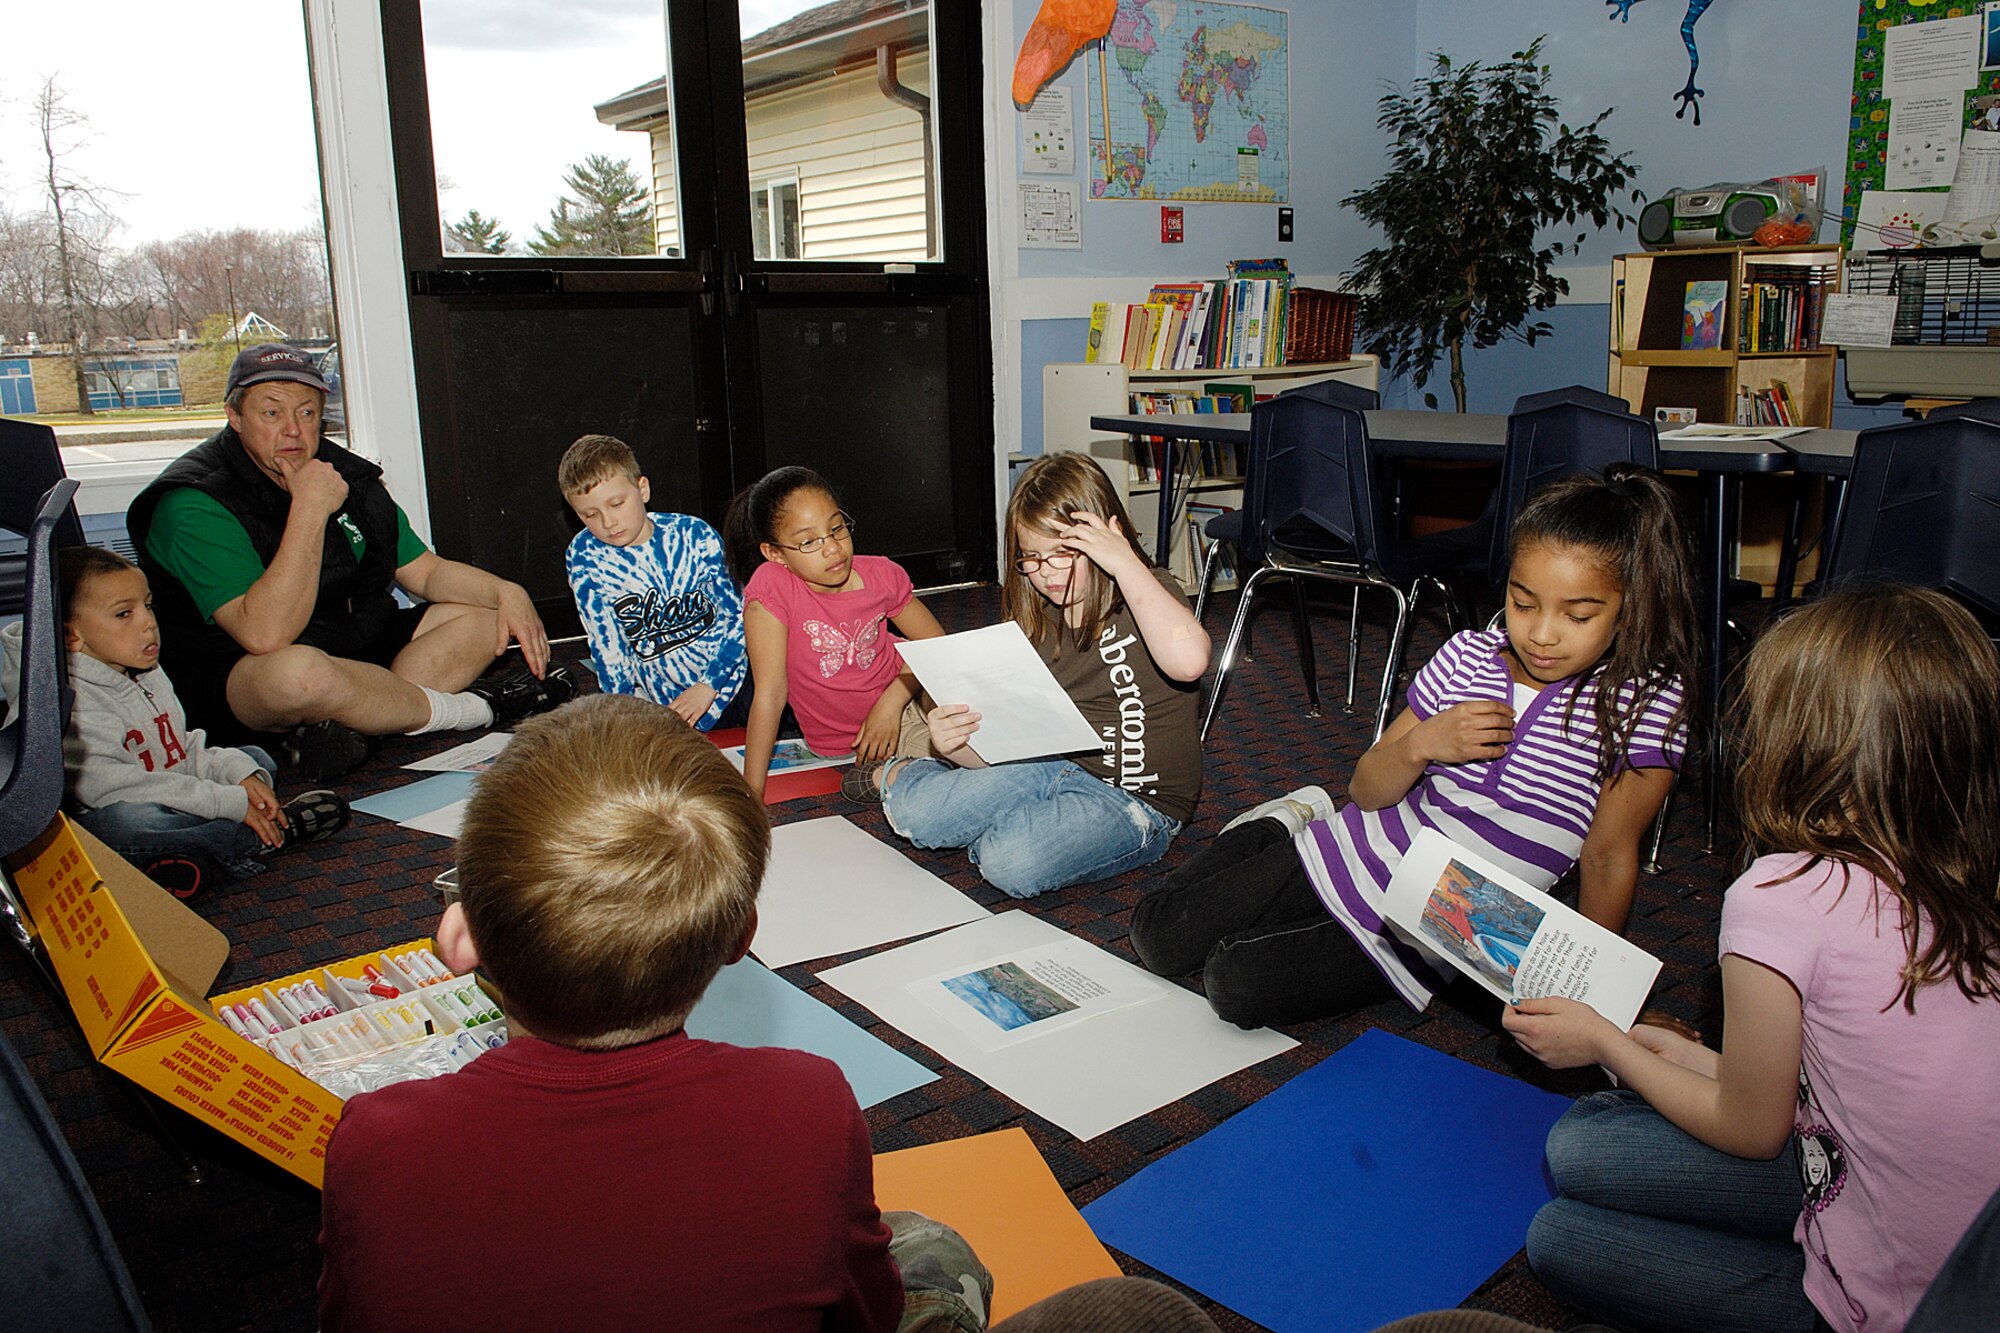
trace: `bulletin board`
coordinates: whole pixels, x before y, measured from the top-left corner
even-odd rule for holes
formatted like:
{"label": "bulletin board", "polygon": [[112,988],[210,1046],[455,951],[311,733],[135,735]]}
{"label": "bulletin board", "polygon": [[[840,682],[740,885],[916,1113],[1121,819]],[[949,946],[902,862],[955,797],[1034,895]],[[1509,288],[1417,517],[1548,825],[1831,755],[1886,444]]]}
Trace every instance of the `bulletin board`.
{"label": "bulletin board", "polygon": [[[1851,245],[1863,191],[1886,189],[1891,100],[1882,94],[1887,34],[1895,26],[1980,15],[1985,6],[1977,0],[1943,4],[1932,0],[1860,0],[1843,208],[1842,243]],[[1965,92],[1960,127],[1971,124],[1974,97],[2000,94],[2000,69],[1981,69],[1976,84]],[[1942,195],[1949,187],[1929,187]]]}

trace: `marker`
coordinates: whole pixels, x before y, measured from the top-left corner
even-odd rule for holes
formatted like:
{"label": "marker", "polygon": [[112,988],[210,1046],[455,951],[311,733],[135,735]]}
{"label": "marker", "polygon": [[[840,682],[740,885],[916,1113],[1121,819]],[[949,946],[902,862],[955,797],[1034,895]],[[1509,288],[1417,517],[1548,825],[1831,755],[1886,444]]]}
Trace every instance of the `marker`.
{"label": "marker", "polygon": [[313,1017],[331,1016],[338,1011],[337,1006],[316,980],[309,980],[301,984],[300,988],[313,1002],[315,1011]]}
{"label": "marker", "polygon": [[280,1009],[296,1022],[303,1023],[308,1017],[309,1007],[300,1000],[296,988],[287,988],[274,993],[273,997]]}
{"label": "marker", "polygon": [[222,1005],[219,1010],[219,1015],[228,1027],[237,1035],[247,1040],[254,1040],[248,1027],[230,1005]]}
{"label": "marker", "polygon": [[441,980],[450,979],[455,975],[447,969],[435,955],[430,948],[425,947],[420,950],[420,960],[436,979]]}
{"label": "marker", "polygon": [[363,970],[367,983],[366,989],[370,993],[383,998],[398,998],[401,994],[401,990],[388,982],[380,970],[372,964],[365,964]]}
{"label": "marker", "polygon": [[247,1003],[249,1009],[259,1022],[263,1024],[273,1036],[279,1033],[284,1029],[275,1020],[260,998],[252,997]]}

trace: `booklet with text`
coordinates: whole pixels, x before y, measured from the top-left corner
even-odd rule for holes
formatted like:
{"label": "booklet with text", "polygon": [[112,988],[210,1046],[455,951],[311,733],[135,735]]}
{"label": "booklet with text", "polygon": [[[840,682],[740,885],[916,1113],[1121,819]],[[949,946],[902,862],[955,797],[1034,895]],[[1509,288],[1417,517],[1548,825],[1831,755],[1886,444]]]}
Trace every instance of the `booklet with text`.
{"label": "booklet with text", "polygon": [[1562,995],[1588,1004],[1623,1029],[1631,1028],[1661,968],[1659,960],[1549,895],[1461,847],[1435,829],[1425,828],[1417,835],[1389,884],[1383,915],[1399,931],[1430,953],[1440,956],[1504,1001]]}

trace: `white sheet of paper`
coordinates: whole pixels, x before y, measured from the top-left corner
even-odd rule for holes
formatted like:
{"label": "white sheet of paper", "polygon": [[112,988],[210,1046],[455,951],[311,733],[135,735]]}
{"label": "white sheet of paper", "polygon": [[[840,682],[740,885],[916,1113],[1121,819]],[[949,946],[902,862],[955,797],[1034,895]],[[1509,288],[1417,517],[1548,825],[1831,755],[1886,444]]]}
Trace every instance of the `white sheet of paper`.
{"label": "white sheet of paper", "polygon": [[1891,347],[1897,303],[1896,296],[1844,293],[1829,294],[1824,305],[1820,335],[1821,346],[1876,347]]}
{"label": "white sheet of paper", "polygon": [[1022,173],[1070,176],[1074,171],[1075,122],[1073,108],[1073,91],[1070,87],[1048,86],[1039,92],[1027,110],[1019,114],[1019,128],[1021,143],[1020,162]]}
{"label": "white sheet of paper", "polygon": [[1884,184],[1891,191],[1951,186],[1957,164],[1965,103],[1961,90],[1946,89],[1931,95],[1909,94],[1895,98],[1890,108]]}
{"label": "white sheet of paper", "polygon": [[[1298,1045],[1293,1039],[1266,1028],[1247,1032],[1217,1018],[1199,996],[1070,936],[1056,926],[1024,912],[1009,911],[958,929],[823,972],[819,978],[954,1064],[1078,1138],[1091,1139],[1226,1076]],[[1128,972],[1121,984],[1157,988],[1156,998],[1103,1011],[1039,1038],[988,1049],[914,990],[911,983],[976,970],[995,959],[1067,951],[1073,942],[1094,955],[1085,969],[1098,978]]]}
{"label": "white sheet of paper", "polygon": [[831,816],[784,825],[773,831],[771,855],[759,900],[759,920],[751,951],[766,967],[777,968],[921,935],[982,918],[987,910],[842,817]]}
{"label": "white sheet of paper", "polygon": [[436,755],[407,764],[406,769],[428,771],[467,771],[482,772],[491,766],[491,762],[513,740],[512,732],[491,732]]}
{"label": "white sheet of paper", "polygon": [[1964,134],[1942,220],[1951,223],[2000,213],[2000,132],[1968,129]]}
{"label": "white sheet of paper", "polygon": [[1947,18],[1895,25],[1885,34],[1882,96],[1892,99],[1905,95],[1913,88],[1942,83],[1961,91],[1978,82],[1980,18],[1977,14],[1956,18]]}
{"label": "white sheet of paper", "polygon": [[992,626],[931,639],[898,642],[901,657],[936,704],[967,704],[982,717],[970,741],[972,749],[989,764],[1099,750],[1103,743],[1055,679],[1016,623],[1010,620]]}
{"label": "white sheet of paper", "polygon": [[469,801],[460,800],[400,822],[402,827],[454,839],[458,837]]}
{"label": "white sheet of paper", "polygon": [[1072,181],[1051,181],[1037,182],[1017,181],[1021,231],[1020,245],[1025,248],[1082,249],[1080,198],[1078,185]]}
{"label": "white sheet of paper", "polygon": [[[1857,225],[1851,248],[1860,251],[1908,248],[1916,244],[1916,234],[1922,226],[1942,220],[1947,200],[1946,194],[1932,192],[1864,190],[1857,211]],[[1962,169],[1966,159],[1961,151],[1960,164]]]}
{"label": "white sheet of paper", "polygon": [[1657,438],[1664,440],[1699,441],[1704,440],[1777,440],[1807,432],[1811,427],[1790,427],[1770,425],[1730,425],[1711,423],[1698,423],[1671,431],[1661,431]]}

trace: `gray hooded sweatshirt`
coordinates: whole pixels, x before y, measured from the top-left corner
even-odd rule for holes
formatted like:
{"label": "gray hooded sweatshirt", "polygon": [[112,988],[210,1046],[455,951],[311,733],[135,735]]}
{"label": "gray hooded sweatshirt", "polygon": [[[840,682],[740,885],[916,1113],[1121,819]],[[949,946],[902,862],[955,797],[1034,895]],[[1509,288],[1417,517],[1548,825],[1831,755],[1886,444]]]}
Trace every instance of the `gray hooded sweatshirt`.
{"label": "gray hooded sweatshirt", "polygon": [[[87,810],[122,802],[153,803],[211,819],[242,820],[248,809],[248,792],[238,784],[261,769],[242,749],[207,746],[203,730],[187,728],[184,711],[165,672],[156,667],[135,673],[71,651],[66,657],[74,701],[64,744],[67,804]],[[5,684],[10,719],[21,670],[21,623],[0,627],[0,682]]]}

